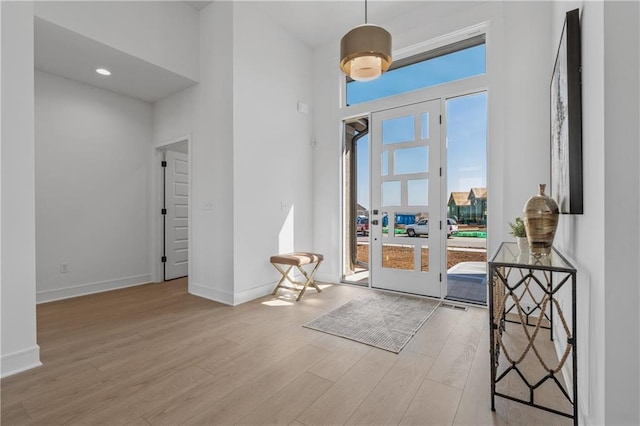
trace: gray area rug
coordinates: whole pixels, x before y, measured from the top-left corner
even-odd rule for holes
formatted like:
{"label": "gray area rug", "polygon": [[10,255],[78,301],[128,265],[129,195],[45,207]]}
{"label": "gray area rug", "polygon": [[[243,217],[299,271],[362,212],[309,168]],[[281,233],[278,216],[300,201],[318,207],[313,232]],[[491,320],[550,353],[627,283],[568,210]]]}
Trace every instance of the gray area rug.
{"label": "gray area rug", "polygon": [[434,312],[441,302],[427,299],[372,291],[367,295],[351,301],[328,313],[304,325],[304,327],[342,337],[392,352],[399,353],[411,338]]}

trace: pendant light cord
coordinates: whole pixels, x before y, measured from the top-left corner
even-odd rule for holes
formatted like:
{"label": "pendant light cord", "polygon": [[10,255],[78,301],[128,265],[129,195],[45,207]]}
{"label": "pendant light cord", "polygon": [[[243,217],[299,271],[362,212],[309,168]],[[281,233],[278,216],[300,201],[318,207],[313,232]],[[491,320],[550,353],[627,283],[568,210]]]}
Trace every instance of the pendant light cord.
{"label": "pendant light cord", "polygon": [[369,23],[368,22],[367,11],[367,0],[365,0],[365,24]]}

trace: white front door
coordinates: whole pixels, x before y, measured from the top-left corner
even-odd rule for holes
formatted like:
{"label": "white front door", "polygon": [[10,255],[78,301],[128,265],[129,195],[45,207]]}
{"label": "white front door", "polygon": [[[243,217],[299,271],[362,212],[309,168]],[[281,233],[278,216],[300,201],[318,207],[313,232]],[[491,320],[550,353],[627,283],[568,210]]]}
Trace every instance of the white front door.
{"label": "white front door", "polygon": [[[441,281],[442,243],[446,226],[441,226],[440,113],[440,99],[372,113],[371,138],[371,208],[370,212],[371,286],[378,288],[436,297],[441,297]],[[408,226],[424,220],[428,221],[429,233],[407,233]]]}
{"label": "white front door", "polygon": [[165,197],[166,218],[165,227],[165,248],[166,258],[164,279],[168,280],[188,276],[188,186],[189,182],[188,169],[188,155],[180,152],[166,151]]}

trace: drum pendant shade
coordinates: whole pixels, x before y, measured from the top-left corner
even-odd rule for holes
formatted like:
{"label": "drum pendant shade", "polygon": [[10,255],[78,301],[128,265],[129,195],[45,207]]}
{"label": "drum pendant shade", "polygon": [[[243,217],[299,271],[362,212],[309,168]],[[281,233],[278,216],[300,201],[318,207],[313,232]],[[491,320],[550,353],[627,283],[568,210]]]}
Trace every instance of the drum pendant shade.
{"label": "drum pendant shade", "polygon": [[380,75],[388,70],[392,62],[391,52],[392,50],[392,41],[391,34],[383,28],[376,25],[366,23],[352,29],[342,38],[340,48],[340,55],[341,59],[340,66],[343,72],[354,80],[361,81],[369,81],[379,77]]}

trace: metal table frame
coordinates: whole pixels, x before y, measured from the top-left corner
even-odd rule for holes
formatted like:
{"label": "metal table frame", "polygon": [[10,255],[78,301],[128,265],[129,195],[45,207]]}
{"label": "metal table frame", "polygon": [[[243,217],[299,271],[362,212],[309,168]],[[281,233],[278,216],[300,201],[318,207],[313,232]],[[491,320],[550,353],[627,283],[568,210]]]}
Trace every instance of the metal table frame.
{"label": "metal table frame", "polygon": [[[528,254],[521,253],[515,243],[503,242],[489,262],[489,276],[490,280],[489,293],[491,370],[491,409],[495,412],[495,397],[498,396],[541,409],[573,419],[574,424],[578,425],[577,357],[576,344],[576,280],[577,270],[554,247],[550,255],[538,257]],[[548,373],[536,383],[530,382],[518,365],[526,356],[536,356],[535,338],[541,329],[548,330],[550,338],[553,341],[554,315],[554,307],[567,335],[567,349],[555,369],[548,367],[538,355],[539,362]],[[550,380],[555,383],[572,406],[573,410],[572,414],[536,403],[535,390]],[[521,324],[528,339],[528,345],[520,360],[513,360],[501,339],[507,322]],[[496,385],[511,372],[517,373],[529,389],[529,400],[496,391]],[[558,291],[569,282],[571,286],[571,328],[567,325],[562,309],[557,299]],[[557,377],[569,355],[572,356],[572,396]],[[510,365],[498,376],[498,370],[501,347]],[[526,292],[534,306],[527,310],[519,304]],[[536,288],[535,292],[543,294],[538,301],[530,287]],[[508,319],[508,314],[517,315],[519,320]],[[512,271],[518,271],[518,276],[512,277]],[[533,327],[533,335],[530,335],[529,327]],[[507,301],[513,303],[507,309]],[[537,318],[535,322],[530,321],[531,317]],[[534,354],[529,353],[529,349],[533,349]],[[544,320],[549,325],[543,325]],[[554,274],[557,278],[554,283]]]}

